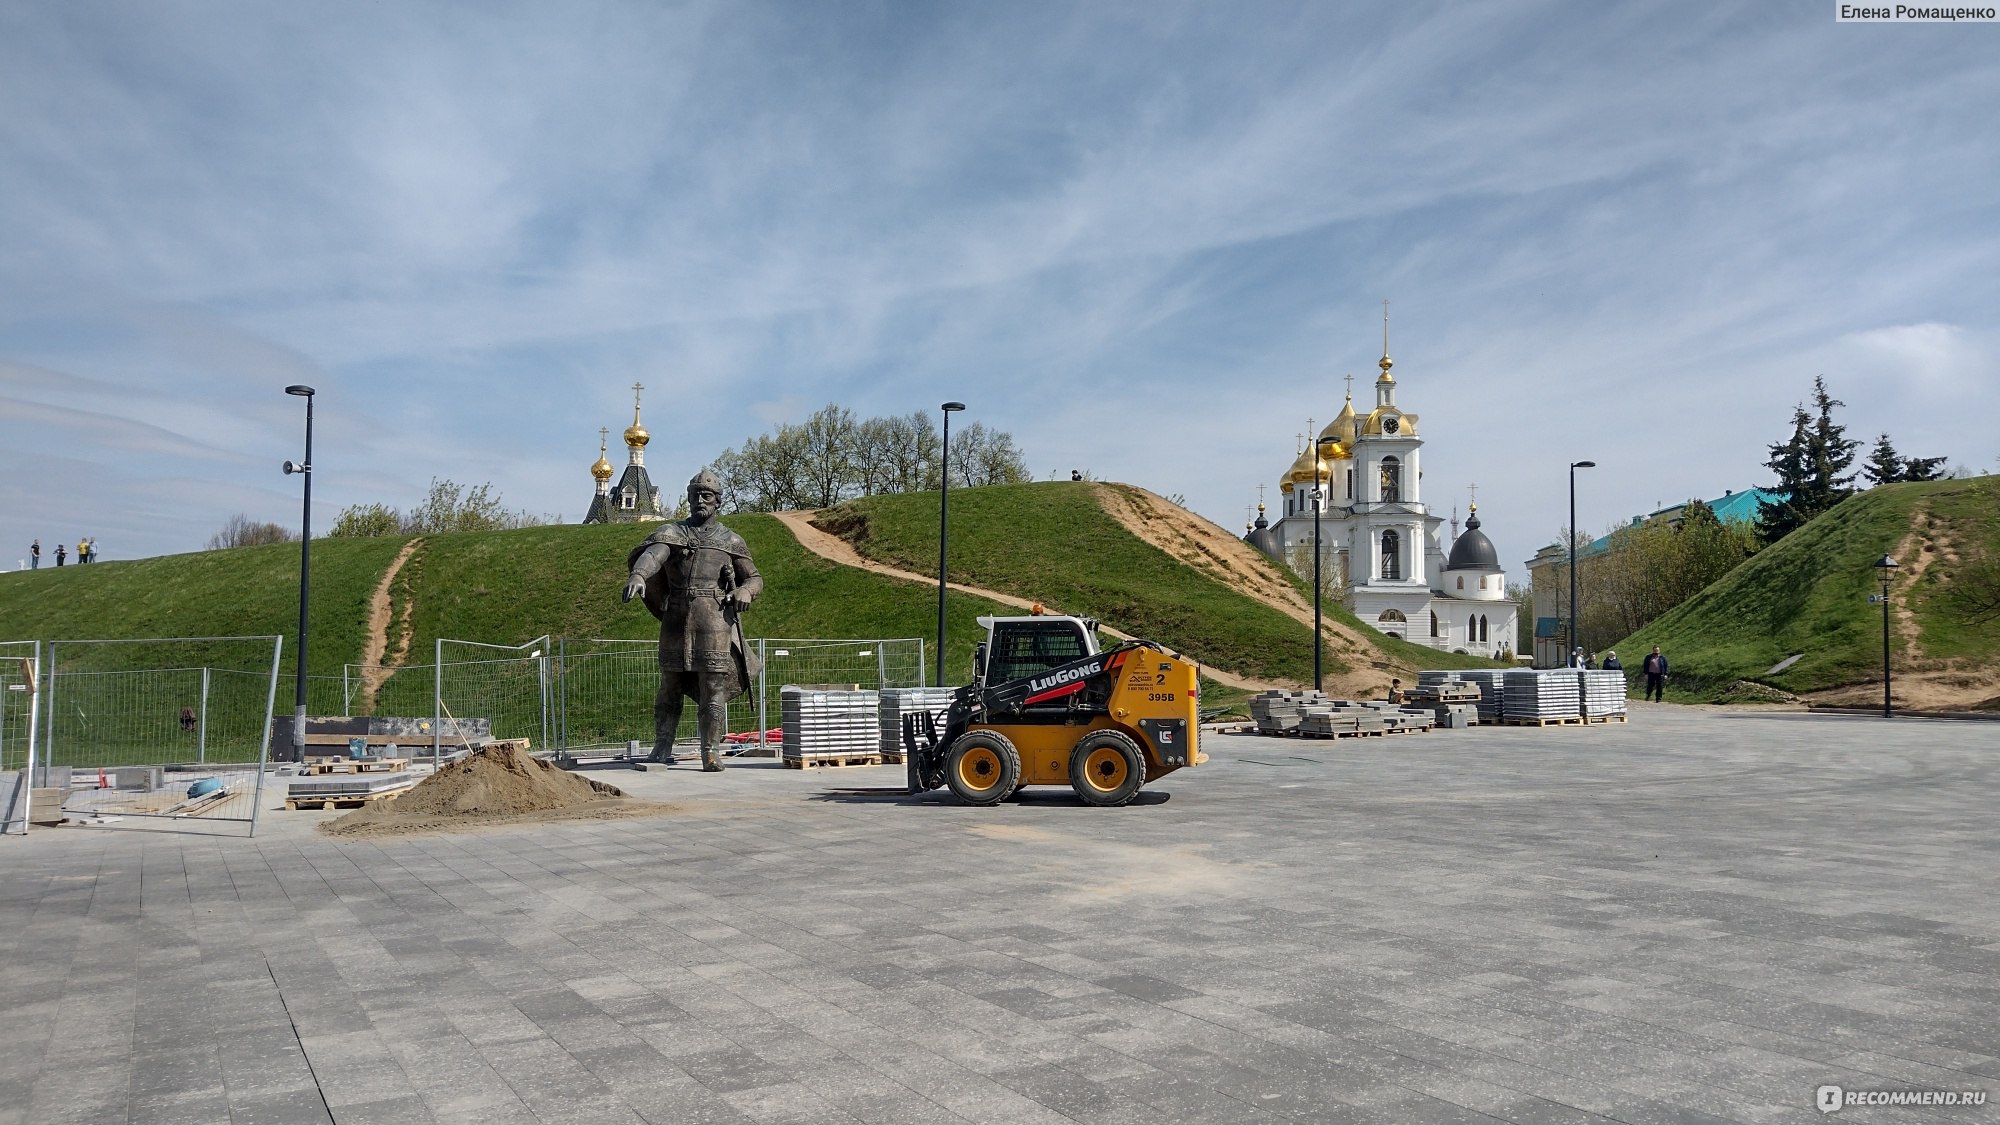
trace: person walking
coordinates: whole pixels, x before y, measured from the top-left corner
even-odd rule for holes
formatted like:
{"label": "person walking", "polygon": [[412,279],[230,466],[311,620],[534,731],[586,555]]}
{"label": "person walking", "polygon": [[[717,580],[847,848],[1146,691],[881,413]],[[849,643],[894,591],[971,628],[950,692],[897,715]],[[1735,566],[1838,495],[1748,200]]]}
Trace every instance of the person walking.
{"label": "person walking", "polygon": [[80,538],[77,550],[78,564],[88,564],[91,560],[91,543],[88,537]]}
{"label": "person walking", "polygon": [[1643,661],[1642,670],[1646,678],[1645,698],[1663,703],[1664,682],[1669,669],[1668,660],[1662,653],[1659,646],[1655,645],[1650,653]]}
{"label": "person walking", "polygon": [[31,569],[39,569],[40,558],[42,553],[38,537],[32,541],[30,553]]}
{"label": "person walking", "polygon": [[59,543],[55,551],[56,565],[59,568],[65,565],[66,557],[66,550],[64,545]]}

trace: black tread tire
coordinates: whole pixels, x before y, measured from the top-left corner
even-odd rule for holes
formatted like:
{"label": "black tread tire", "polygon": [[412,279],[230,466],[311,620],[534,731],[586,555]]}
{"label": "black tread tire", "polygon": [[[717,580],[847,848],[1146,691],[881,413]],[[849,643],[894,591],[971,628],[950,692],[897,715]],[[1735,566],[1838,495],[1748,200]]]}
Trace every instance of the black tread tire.
{"label": "black tread tire", "polygon": [[[1085,735],[1072,750],[1069,763],[1069,774],[1073,790],[1085,803],[1099,807],[1120,807],[1131,803],[1145,784],[1149,767],[1148,761],[1135,740],[1122,732],[1114,730],[1098,730]],[[1103,790],[1090,783],[1085,776],[1085,762],[1092,752],[1107,747],[1116,750],[1125,758],[1126,775],[1122,784],[1114,790]]]}
{"label": "black tread tire", "polygon": [[[966,733],[953,742],[946,756],[945,769],[945,783],[962,803],[977,806],[996,806],[1019,788],[1022,771],[1020,756],[1012,741],[996,731],[980,730]],[[984,789],[971,789],[962,783],[960,773],[961,759],[971,751],[982,748],[990,751],[999,759],[999,775],[994,785]]]}

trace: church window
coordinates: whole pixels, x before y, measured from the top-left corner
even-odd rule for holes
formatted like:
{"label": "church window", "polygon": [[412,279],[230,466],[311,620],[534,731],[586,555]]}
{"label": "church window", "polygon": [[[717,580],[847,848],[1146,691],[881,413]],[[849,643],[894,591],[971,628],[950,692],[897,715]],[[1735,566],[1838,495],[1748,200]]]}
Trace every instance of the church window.
{"label": "church window", "polygon": [[1380,470],[1381,500],[1385,502],[1400,502],[1400,462],[1395,456],[1389,456],[1382,459]]}
{"label": "church window", "polygon": [[628,488],[621,491],[620,498],[620,508],[623,510],[632,510],[635,508],[636,496],[632,489]]}
{"label": "church window", "polygon": [[1345,485],[1345,498],[1351,502],[1354,498],[1354,473],[1352,467],[1345,471],[1346,484]]}
{"label": "church window", "polygon": [[1395,580],[1401,578],[1400,555],[1400,537],[1394,529],[1384,531],[1381,536],[1381,562],[1380,577],[1386,580]]}
{"label": "church window", "polygon": [[1430,612],[1430,634],[1432,638],[1436,638],[1440,636],[1440,632],[1438,618],[1435,610]]}
{"label": "church window", "polygon": [[1478,640],[1483,643],[1487,641],[1488,637],[1488,623],[1486,615],[1481,615],[1478,620],[1479,628],[1479,633]]}
{"label": "church window", "polygon": [[1457,589],[1462,591],[1464,588],[1464,581],[1462,576],[1457,577]]}
{"label": "church window", "polygon": [[1399,610],[1391,608],[1382,611],[1378,616],[1378,622],[1385,624],[1394,623],[1406,623],[1406,616]]}

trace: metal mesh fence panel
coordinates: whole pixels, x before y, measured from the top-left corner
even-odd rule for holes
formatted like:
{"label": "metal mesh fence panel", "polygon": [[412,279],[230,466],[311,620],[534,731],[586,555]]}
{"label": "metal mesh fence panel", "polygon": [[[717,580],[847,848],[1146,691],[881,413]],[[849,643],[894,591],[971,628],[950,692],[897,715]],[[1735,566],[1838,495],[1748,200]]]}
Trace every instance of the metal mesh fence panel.
{"label": "metal mesh fence panel", "polygon": [[29,818],[30,790],[36,783],[27,770],[35,759],[37,685],[40,681],[41,645],[31,642],[0,642],[0,775],[12,771],[11,784],[0,786],[0,832],[27,832]]}
{"label": "metal mesh fence panel", "polygon": [[527,739],[532,748],[543,748],[551,744],[550,680],[554,659],[550,638],[545,636],[513,647],[442,638],[437,643],[437,662],[434,671],[438,749],[450,750],[475,729],[472,720],[485,720],[493,739]]}
{"label": "metal mesh fence panel", "polygon": [[[650,639],[565,639],[558,646],[558,660],[551,670],[557,745],[570,750],[615,749],[636,741],[648,749],[654,740],[653,707],[659,683],[657,643]],[[729,704],[729,730],[740,735],[770,730],[779,726],[779,688],[788,683],[858,685],[865,688],[921,686],[924,674],[923,640],[752,639],[747,642],[763,656],[765,673]],[[691,699],[683,708],[676,741],[687,750],[696,746],[696,710]]]}
{"label": "metal mesh fence panel", "polygon": [[63,807],[66,813],[252,822],[256,818],[277,682],[281,637],[57,641],[48,645],[44,668],[38,760],[72,775]]}

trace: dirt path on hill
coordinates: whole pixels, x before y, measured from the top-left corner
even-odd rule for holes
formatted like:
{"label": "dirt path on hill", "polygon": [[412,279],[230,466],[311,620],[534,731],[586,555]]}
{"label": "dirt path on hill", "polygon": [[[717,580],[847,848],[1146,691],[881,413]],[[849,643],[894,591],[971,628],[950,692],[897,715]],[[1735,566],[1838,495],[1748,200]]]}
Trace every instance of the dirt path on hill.
{"label": "dirt path on hill", "polygon": [[406,543],[384,572],[371,598],[365,639],[361,662],[361,713],[373,715],[380,687],[407,658],[413,634],[413,606],[410,599],[405,599],[395,652],[387,654],[389,628],[393,619],[392,588],[395,579],[407,562],[423,545],[424,539],[418,536]]}
{"label": "dirt path on hill", "polygon": [[[920,574],[866,559],[845,540],[814,527],[811,522],[815,509],[771,513],[789,530],[807,550],[831,562],[923,585],[935,586],[937,576]],[[1216,682],[1242,690],[1257,691],[1297,686],[1236,675],[1202,663],[1202,673]],[[1035,602],[990,589],[950,582],[949,589],[1027,611]],[[1129,634],[1100,623],[1101,631],[1120,640],[1132,639]],[[1189,657],[1199,661],[1200,657],[1190,652]]]}
{"label": "dirt path on hill", "polygon": [[[2000,670],[1974,665],[1965,661],[1924,658],[1919,648],[1921,628],[1909,604],[1910,594],[1936,560],[1956,561],[1955,545],[1941,536],[1926,543],[1923,527],[1929,514],[1926,505],[1913,507],[1910,532],[1896,545],[1891,557],[1911,560],[1890,593],[1891,625],[1894,638],[1891,694],[1894,705],[1915,710],[1951,711],[2000,707]],[[1810,693],[1802,698],[1822,705],[1876,707],[1882,702],[1881,684],[1864,683]]]}
{"label": "dirt path on hill", "polygon": [[[1224,528],[1146,489],[1124,483],[1108,483],[1095,486],[1101,507],[1133,535],[1228,586],[1291,617],[1310,630],[1313,620],[1311,602],[1283,576],[1277,565]],[[1341,621],[1322,620],[1328,654],[1352,666],[1352,670],[1328,678],[1327,691],[1334,696],[1366,697],[1386,689],[1391,674],[1414,675],[1414,669],[1392,666],[1385,654]]]}

